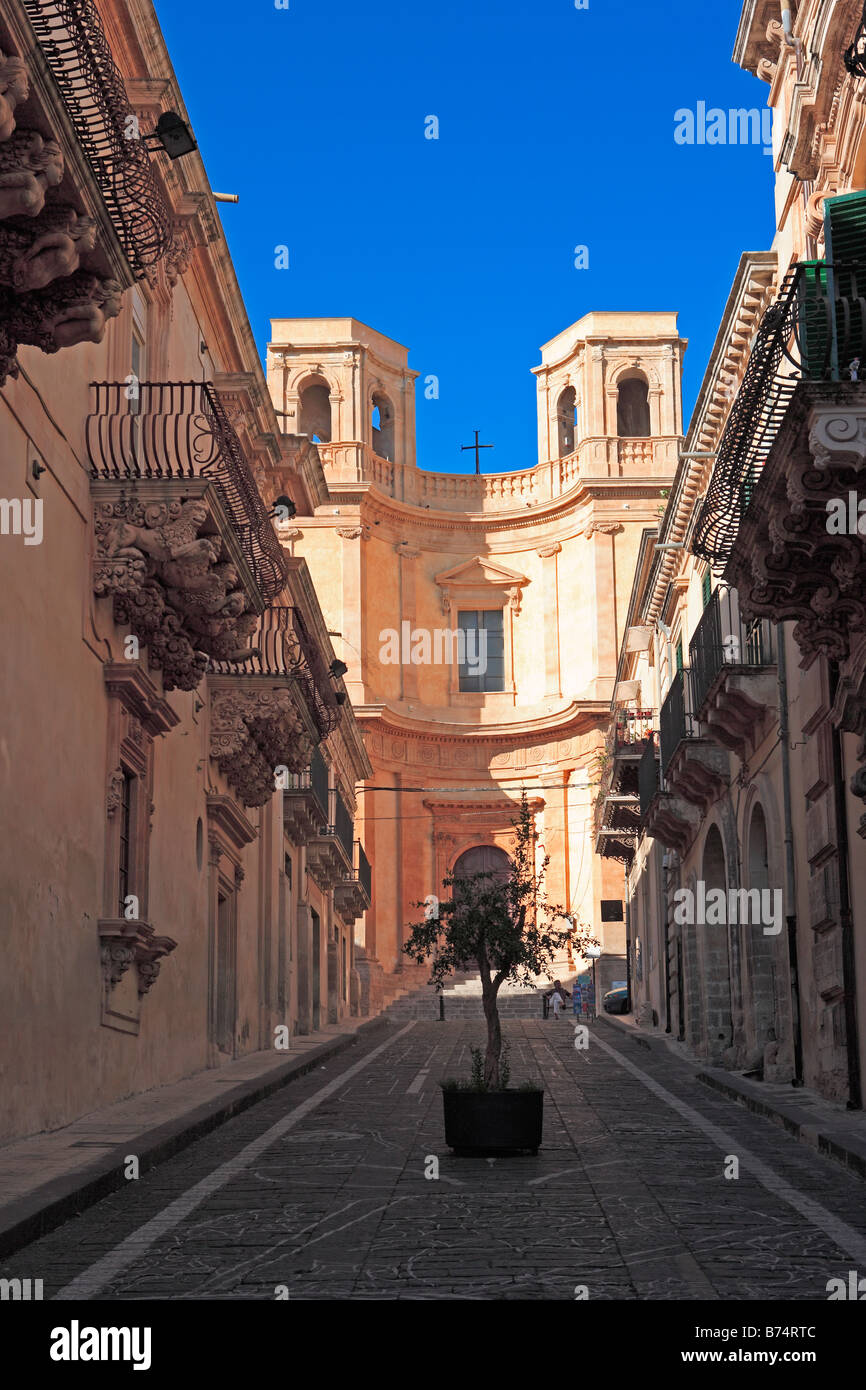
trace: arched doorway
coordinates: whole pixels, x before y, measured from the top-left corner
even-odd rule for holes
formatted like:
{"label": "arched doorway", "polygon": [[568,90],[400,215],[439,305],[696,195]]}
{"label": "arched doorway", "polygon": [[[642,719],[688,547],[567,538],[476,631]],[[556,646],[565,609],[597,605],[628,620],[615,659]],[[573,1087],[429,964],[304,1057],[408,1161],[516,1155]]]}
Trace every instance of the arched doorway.
{"label": "arched doorway", "polygon": [[772,899],[770,895],[769,842],[764,809],[759,802],[753,807],[748,838],[748,887],[750,891],[758,890],[763,895],[759,910],[752,906],[751,920],[747,930],[747,976],[751,999],[751,1026],[755,1056],[749,1059],[752,1064],[763,1065],[765,1046],[778,1039],[777,1022],[777,991],[775,949],[775,937],[764,933],[763,908]]}
{"label": "arched doorway", "polygon": [[705,841],[702,860],[702,874],[706,896],[714,890],[722,890],[725,895],[725,907],[721,913],[721,921],[706,922],[697,924],[703,964],[705,1023],[708,1055],[718,1058],[731,1047],[733,1030],[731,997],[730,958],[727,916],[727,874],[724,847],[719,829],[715,824],[710,827]]}
{"label": "arched doorway", "polygon": [[467,877],[473,874],[484,872],[491,872],[504,881],[510,876],[511,860],[507,853],[499,847],[490,845],[483,845],[471,848],[461,853],[454,865],[452,872],[454,877]]}

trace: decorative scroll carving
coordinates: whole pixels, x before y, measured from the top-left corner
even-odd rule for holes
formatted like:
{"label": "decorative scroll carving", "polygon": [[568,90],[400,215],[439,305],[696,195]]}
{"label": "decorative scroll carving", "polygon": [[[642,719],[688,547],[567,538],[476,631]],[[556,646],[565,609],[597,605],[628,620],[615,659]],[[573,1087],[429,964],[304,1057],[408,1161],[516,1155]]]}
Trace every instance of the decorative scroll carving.
{"label": "decorative scroll carving", "polygon": [[166,936],[158,936],[147,922],[121,919],[103,919],[98,923],[101,943],[100,955],[105,989],[110,994],[133,964],[137,967],[139,998],[147,993],[158,976],[161,959],[176,948],[177,942]]}
{"label": "decorative scroll carving", "polygon": [[596,520],[592,520],[583,532],[584,537],[590,538],[597,533],[608,535],[614,535],[620,532],[623,528],[621,524],[616,522],[603,522]]}
{"label": "decorative scroll carving", "polygon": [[122,768],[118,765],[110,774],[106,802],[106,812],[108,819],[112,818],[121,804],[124,776]]}
{"label": "decorative scroll carving", "polygon": [[866,384],[855,382],[800,384],[754,493],[753,502],[742,521],[725,575],[738,589],[743,609],[756,616],[795,621],[794,637],[805,657],[818,653],[841,663],[847,658],[853,636],[866,632],[866,548],[857,526],[858,514],[836,527],[828,525],[832,506],[847,501],[866,465]]}
{"label": "decorative scroll carving", "polygon": [[244,661],[254,654],[248,640],[257,623],[256,615],[247,611],[248,600],[234,565],[220,561],[221,547],[219,535],[199,535],[209,518],[209,507],[200,499],[166,502],[144,502],[135,497],[124,497],[117,501],[96,504],[96,550],[93,584],[96,595],[113,595],[115,620],[126,625],[149,650],[152,662],[162,669],[165,688],[195,689],[207,667],[209,656],[228,661]]}
{"label": "decorative scroll carving", "polygon": [[245,685],[232,689],[217,688],[212,691],[210,754],[246,806],[259,806],[267,803],[275,788],[275,768],[284,766],[291,773],[301,773],[307,768],[314,745],[314,740],[299,712],[290,689],[263,689]]}

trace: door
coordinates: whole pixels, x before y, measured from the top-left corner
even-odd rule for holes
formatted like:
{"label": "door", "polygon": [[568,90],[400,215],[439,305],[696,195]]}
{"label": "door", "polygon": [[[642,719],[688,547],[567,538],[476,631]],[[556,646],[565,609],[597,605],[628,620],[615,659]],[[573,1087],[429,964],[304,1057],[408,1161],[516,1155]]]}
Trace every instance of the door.
{"label": "door", "polygon": [[321,948],[320,918],[315,909],[311,909],[312,937],[312,1028],[314,1032],[320,1028],[320,1020]]}

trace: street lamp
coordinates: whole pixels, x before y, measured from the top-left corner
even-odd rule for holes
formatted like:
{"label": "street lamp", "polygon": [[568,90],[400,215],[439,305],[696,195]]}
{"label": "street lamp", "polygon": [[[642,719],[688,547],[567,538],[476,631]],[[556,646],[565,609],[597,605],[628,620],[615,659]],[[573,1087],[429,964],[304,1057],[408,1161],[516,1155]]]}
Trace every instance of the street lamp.
{"label": "street lamp", "polygon": [[192,152],[198,147],[186,123],[174,111],[168,111],[161,114],[153,132],[144,136],[145,144],[155,140],[172,160]]}
{"label": "street lamp", "polygon": [[596,962],[602,953],[602,947],[595,945],[590,945],[585,948],[584,953],[585,957],[592,961],[593,997],[593,1017],[597,1019],[598,1013],[597,986],[596,979]]}

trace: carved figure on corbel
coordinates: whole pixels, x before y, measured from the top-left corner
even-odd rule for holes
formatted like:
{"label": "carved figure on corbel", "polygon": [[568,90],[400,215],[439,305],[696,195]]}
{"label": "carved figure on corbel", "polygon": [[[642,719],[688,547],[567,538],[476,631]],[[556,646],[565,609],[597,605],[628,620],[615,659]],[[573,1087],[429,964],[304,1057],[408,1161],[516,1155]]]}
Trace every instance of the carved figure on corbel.
{"label": "carved figure on corbel", "polygon": [[60,185],[64,174],[64,161],[60,145],[53,139],[45,140],[38,131],[18,129],[0,144],[0,220],[16,215],[35,216],[43,210],[47,189]]}
{"label": "carved figure on corbel", "polygon": [[120,940],[107,941],[102,944],[100,952],[104,983],[108,990],[113,989],[120,981],[133,962],[134,954],[132,947]]}
{"label": "carved figure on corbel", "polygon": [[0,283],[8,284],[20,292],[41,289],[57,278],[69,276],[79,268],[81,255],[94,249],[96,238],[96,224],[94,219],[80,215],[72,206],[54,205],[32,218],[9,218],[0,224]]}
{"label": "carved figure on corbel", "polygon": [[108,319],[118,316],[121,307],[122,291],[119,283],[79,269],[72,274],[49,284],[42,289],[16,295],[6,289],[0,296],[0,316],[17,344],[34,345],[47,354],[85,342],[101,343]]}
{"label": "carved figure on corbel", "polygon": [[10,138],[15,128],[15,108],[26,101],[29,95],[29,78],[24,60],[14,56],[5,56],[0,51],[0,141],[5,142]]}

